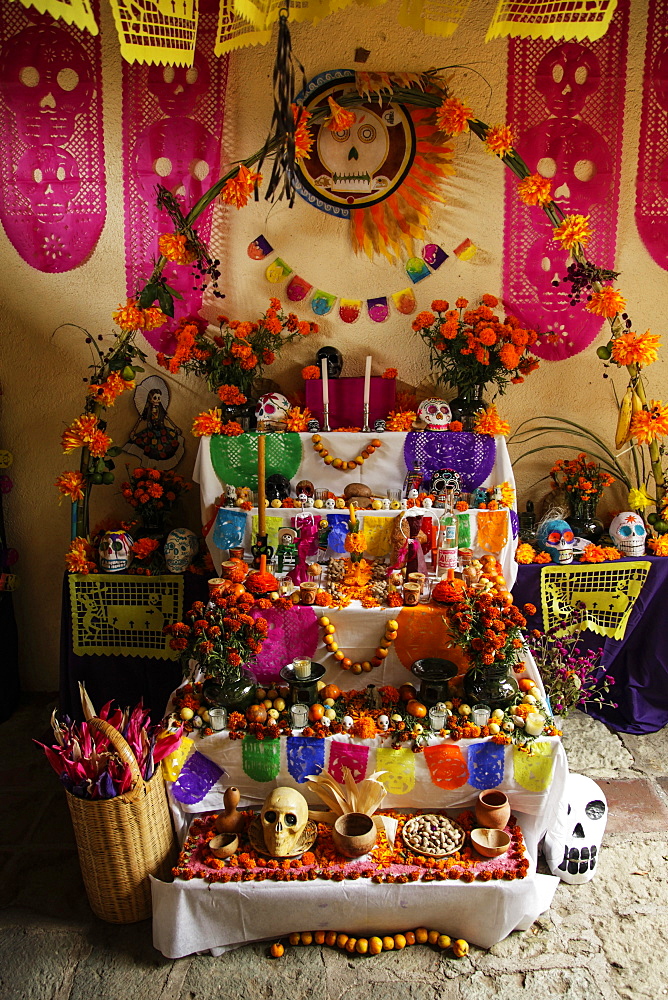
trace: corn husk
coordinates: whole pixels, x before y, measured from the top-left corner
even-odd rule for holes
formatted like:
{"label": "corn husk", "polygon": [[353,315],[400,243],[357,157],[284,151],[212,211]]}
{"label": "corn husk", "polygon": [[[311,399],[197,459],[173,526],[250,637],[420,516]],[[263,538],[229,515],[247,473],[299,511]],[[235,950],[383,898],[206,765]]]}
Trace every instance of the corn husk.
{"label": "corn husk", "polygon": [[308,816],[316,821],[333,824],[339,816],[352,812],[360,812],[370,816],[377,811],[386,795],[386,787],[377,779],[388,772],[379,770],[357,784],[349,768],[343,767],[344,785],[340,785],[328,772],[308,776],[306,786],[318,796],[331,811],[327,813],[310,811]]}

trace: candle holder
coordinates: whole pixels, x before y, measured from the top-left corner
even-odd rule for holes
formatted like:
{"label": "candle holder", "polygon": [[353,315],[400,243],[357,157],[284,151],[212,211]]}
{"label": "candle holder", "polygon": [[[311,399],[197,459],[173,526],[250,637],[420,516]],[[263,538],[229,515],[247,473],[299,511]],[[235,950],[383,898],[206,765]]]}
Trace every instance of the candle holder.
{"label": "candle holder", "polygon": [[308,716],[309,712],[308,705],[304,703],[298,702],[290,707],[291,726],[295,729],[303,729],[308,723]]}
{"label": "candle holder", "polygon": [[369,403],[365,402],[363,409],[363,416],[364,418],[363,423],[362,432],[369,433],[371,429],[369,423]]}
{"label": "candle holder", "polygon": [[295,658],[292,665],[296,676],[300,680],[310,679],[311,673],[311,662],[310,658]]}
{"label": "candle holder", "polygon": [[227,726],[227,710],[223,707],[218,707],[209,709],[209,716],[211,729],[215,731],[223,731]]}
{"label": "candle holder", "polygon": [[302,703],[308,706],[317,703],[319,694],[317,682],[321,680],[326,672],[325,666],[312,660],[309,677],[299,678],[294,669],[292,664],[283,667],[280,672],[280,678],[289,684],[292,704]]}
{"label": "candle holder", "polygon": [[428,708],[440,702],[444,702],[450,699],[450,691],[449,682],[456,677],[458,669],[456,664],[446,659],[431,657],[417,659],[412,665],[411,669],[413,673],[421,681],[419,692],[420,699]]}
{"label": "candle holder", "polygon": [[326,432],[332,431],[329,422],[329,403],[323,403],[323,423],[322,430]]}

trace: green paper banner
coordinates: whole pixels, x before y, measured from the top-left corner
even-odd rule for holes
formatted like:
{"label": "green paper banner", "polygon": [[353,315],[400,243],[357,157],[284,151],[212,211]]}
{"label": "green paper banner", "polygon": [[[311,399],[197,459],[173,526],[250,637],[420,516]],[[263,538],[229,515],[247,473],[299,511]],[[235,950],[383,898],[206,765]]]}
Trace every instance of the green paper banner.
{"label": "green paper banner", "polygon": [[280,772],[280,740],[258,740],[248,733],[244,738],[242,744],[242,764],[244,772],[253,780],[262,783],[274,780]]}
{"label": "green paper banner", "polygon": [[[211,461],[216,475],[224,484],[234,486],[244,486],[257,491],[257,470],[258,434],[253,432],[230,437],[223,435],[212,436],[210,442]],[[279,473],[290,479],[294,478],[301,464],[303,452],[301,440],[298,433],[294,432],[266,434],[265,461],[266,477]]]}

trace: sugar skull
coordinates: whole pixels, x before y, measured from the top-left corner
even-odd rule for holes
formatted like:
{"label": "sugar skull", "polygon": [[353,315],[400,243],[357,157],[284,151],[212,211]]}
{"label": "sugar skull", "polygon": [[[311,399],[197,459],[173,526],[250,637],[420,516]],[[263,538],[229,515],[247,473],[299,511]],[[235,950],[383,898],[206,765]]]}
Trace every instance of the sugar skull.
{"label": "sugar skull", "polygon": [[265,845],[269,853],[276,857],[288,857],[299,853],[299,840],[308,822],[308,805],[304,796],[293,788],[277,787],[267,796],[262,808],[260,818]]}
{"label": "sugar skull", "polygon": [[184,572],[191,563],[199,548],[197,537],[192,531],[186,528],[179,528],[171,531],[166,540],[164,548],[164,555],[168,571],[175,574]]}
{"label": "sugar skull", "polygon": [[612,521],[610,527],[610,534],[617,548],[626,555],[635,556],[644,555],[647,533],[643,520],[635,513],[627,511],[618,514]]}
{"label": "sugar skull", "polygon": [[375,420],[374,425],[374,431],[377,433],[384,433],[386,430],[386,420],[381,418]]}
{"label": "sugar skull", "polygon": [[307,422],[307,429],[309,433],[316,433],[320,431],[320,424],[317,419],[313,418]]}
{"label": "sugar skull", "polygon": [[443,400],[435,398],[429,398],[422,401],[418,408],[417,416],[419,420],[425,423],[427,430],[441,431],[445,430],[452,419],[452,414],[449,405]]}
{"label": "sugar skull", "polygon": [[385,510],[390,510],[391,502],[389,498],[383,498],[382,501],[382,509]]}
{"label": "sugar skull", "polygon": [[328,497],[325,501],[325,508],[328,510],[334,510],[336,505],[335,503],[335,499],[331,497]]}
{"label": "sugar skull", "polygon": [[318,132],[317,147],[318,157],[330,176],[318,178],[318,183],[331,188],[334,192],[349,193],[369,193],[389,187],[390,179],[380,173],[388,155],[390,143],[387,125],[382,117],[365,108],[357,111],[354,123],[349,127],[334,132],[324,127]]}
{"label": "sugar skull", "polygon": [[109,573],[126,571],[129,566],[133,557],[131,548],[134,541],[128,532],[120,530],[105,532],[99,542],[99,556],[100,566],[103,571]]}
{"label": "sugar skull", "polygon": [[260,397],[255,411],[258,430],[285,430],[287,425],[287,416],[290,409],[290,403],[284,395],[275,392],[266,394]]}
{"label": "sugar skull", "polygon": [[574,534],[567,522],[558,518],[552,518],[540,524],[537,533],[537,541],[541,549],[549,553],[553,562],[559,564],[567,564],[573,562],[574,542]]}
{"label": "sugar skull", "polygon": [[299,495],[303,493],[308,496],[313,498],[315,494],[315,490],[312,481],[304,479],[298,482],[295,488],[296,493]]}
{"label": "sugar skull", "polygon": [[435,471],[431,478],[430,489],[431,493],[440,497],[451,490],[455,499],[460,495],[461,491],[462,482],[460,474],[456,471],[452,469],[444,469]]}
{"label": "sugar skull", "polygon": [[553,875],[570,884],[581,884],[593,879],[606,825],[608,811],[606,798],[601,788],[591,778],[575,773],[569,773],[566,786],[567,816],[558,829],[550,829],[546,835],[543,846],[543,854]]}

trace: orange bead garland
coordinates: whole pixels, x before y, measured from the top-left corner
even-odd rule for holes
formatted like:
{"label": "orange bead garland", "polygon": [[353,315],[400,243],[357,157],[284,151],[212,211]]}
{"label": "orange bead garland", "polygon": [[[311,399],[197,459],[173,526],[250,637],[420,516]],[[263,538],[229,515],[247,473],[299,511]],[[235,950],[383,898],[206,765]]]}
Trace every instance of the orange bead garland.
{"label": "orange bead garland", "polygon": [[320,435],[315,433],[312,437],[313,449],[321,457],[325,464],[340,471],[348,471],[362,466],[367,459],[379,448],[383,445],[379,439],[373,439],[360,454],[350,461],[346,461],[331,455],[324,446]]}
{"label": "orange bead garland", "polygon": [[381,664],[388,655],[391,646],[398,634],[398,622],[392,618],[386,623],[383,637],[380,642],[371,661],[354,661],[347,657],[335,641],[336,628],[328,617],[324,616],[318,620],[324,631],[323,641],[329,652],[332,652],[342,668],[357,674],[370,671]]}

